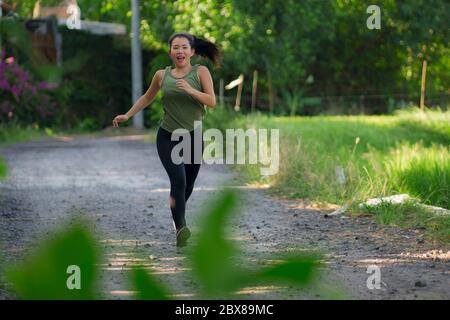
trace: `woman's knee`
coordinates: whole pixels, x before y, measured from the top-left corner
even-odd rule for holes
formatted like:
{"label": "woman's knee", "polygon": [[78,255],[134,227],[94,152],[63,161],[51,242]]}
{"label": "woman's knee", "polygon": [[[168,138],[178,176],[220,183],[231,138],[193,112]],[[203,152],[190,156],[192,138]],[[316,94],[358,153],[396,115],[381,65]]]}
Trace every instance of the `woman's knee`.
{"label": "woman's knee", "polygon": [[180,176],[180,178],[172,179],[171,182],[171,189],[175,191],[183,192],[184,193],[186,189],[186,185],[187,186],[185,177],[181,178]]}
{"label": "woman's knee", "polygon": [[176,201],[174,197],[172,196],[170,196],[169,199],[169,204],[170,208],[175,208],[176,206]]}

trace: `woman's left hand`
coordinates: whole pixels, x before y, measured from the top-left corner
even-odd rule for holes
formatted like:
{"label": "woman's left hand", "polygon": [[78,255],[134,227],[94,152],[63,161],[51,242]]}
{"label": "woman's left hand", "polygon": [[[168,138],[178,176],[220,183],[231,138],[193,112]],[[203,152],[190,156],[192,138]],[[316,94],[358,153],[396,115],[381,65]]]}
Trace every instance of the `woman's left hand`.
{"label": "woman's left hand", "polygon": [[176,86],[180,89],[184,90],[185,91],[189,94],[194,90],[190,84],[185,80],[184,79],[180,79],[176,81]]}

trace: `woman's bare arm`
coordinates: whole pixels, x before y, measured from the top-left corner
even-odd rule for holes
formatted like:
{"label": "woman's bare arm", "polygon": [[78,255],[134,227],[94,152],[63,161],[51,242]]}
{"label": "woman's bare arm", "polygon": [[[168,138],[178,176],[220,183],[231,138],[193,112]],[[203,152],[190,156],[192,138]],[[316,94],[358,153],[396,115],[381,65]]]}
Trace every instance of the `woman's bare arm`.
{"label": "woman's bare arm", "polygon": [[198,67],[199,76],[204,92],[199,91],[193,88],[189,93],[191,95],[201,102],[209,107],[213,108],[215,106],[216,102],[214,90],[212,77],[207,67],[202,65]]}
{"label": "woman's bare arm", "polygon": [[160,89],[160,80],[161,80],[164,73],[164,69],[161,69],[156,72],[147,91],[140,97],[125,115],[129,118],[130,118],[143,109],[149,105],[153,100]]}

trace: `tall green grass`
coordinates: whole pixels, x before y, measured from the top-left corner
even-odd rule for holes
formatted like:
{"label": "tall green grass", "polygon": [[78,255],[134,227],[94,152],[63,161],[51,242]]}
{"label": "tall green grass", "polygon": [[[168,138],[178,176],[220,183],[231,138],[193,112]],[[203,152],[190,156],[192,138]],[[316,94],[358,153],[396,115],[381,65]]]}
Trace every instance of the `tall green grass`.
{"label": "tall green grass", "polygon": [[[269,192],[288,198],[306,198],[317,203],[351,204],[350,211],[358,211],[358,204],[370,198],[406,193],[427,204],[450,208],[450,111],[428,110],[421,112],[416,108],[400,111],[392,115],[370,116],[271,117],[257,113],[252,115],[241,115],[219,108],[211,113],[206,121],[206,128],[263,128],[280,130],[280,166],[278,174],[265,178],[260,176],[259,165],[234,165],[235,170],[240,173],[244,182],[262,182],[270,184]],[[427,238],[447,243],[450,234],[449,217],[434,218],[417,207],[407,206],[406,210],[392,206],[383,213],[377,212],[377,216],[380,222],[405,226],[422,226],[430,234],[435,233]],[[345,183],[340,183],[336,176],[336,166],[342,167],[346,178]],[[408,222],[420,221],[420,223],[408,224]],[[390,214],[398,217],[387,217]]]}
{"label": "tall green grass", "polygon": [[0,122],[0,144],[7,144],[27,141],[32,139],[41,137],[46,136],[50,136],[54,135],[53,129],[47,128],[40,128],[37,124],[25,126],[19,124],[13,121],[13,122],[6,124]]}
{"label": "tall green grass", "polygon": [[391,151],[385,164],[386,174],[389,179],[389,188],[400,193],[407,193],[422,200],[425,203],[450,208],[450,154],[448,146],[445,146],[437,144],[430,147],[424,147],[422,143],[418,143],[413,145],[401,145],[397,148]]}
{"label": "tall green grass", "polygon": [[[389,195],[397,193],[408,193],[427,203],[449,208],[450,170],[449,154],[450,136],[450,112],[428,110],[423,113],[413,110],[402,111],[393,115],[375,116],[328,116],[306,117],[271,117],[260,114],[228,117],[230,121],[226,122],[225,110],[221,110],[218,117],[209,120],[208,127],[214,127],[214,121],[219,122],[219,128],[263,128],[280,130],[280,168],[279,173],[266,179],[272,186],[271,191],[291,197],[308,198],[312,200],[336,203],[364,201],[368,198]],[[235,169],[244,175],[246,181],[252,182],[261,181],[258,165],[236,165]],[[340,184],[336,178],[336,166],[343,166],[346,179],[345,184]]]}

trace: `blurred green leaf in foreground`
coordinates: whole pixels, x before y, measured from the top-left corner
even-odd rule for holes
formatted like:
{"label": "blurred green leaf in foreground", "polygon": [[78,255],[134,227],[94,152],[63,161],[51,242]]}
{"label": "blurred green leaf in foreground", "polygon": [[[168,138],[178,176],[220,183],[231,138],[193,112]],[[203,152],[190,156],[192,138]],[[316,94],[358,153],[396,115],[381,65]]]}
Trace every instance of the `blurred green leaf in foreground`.
{"label": "blurred green leaf in foreground", "polygon": [[[224,298],[234,294],[238,290],[246,286],[272,283],[280,283],[300,286],[310,284],[313,280],[318,264],[318,256],[314,254],[290,255],[283,258],[277,257],[270,260],[275,262],[254,270],[243,263],[239,249],[232,241],[227,238],[227,227],[233,215],[239,212],[237,206],[238,200],[235,191],[223,190],[218,198],[212,200],[201,217],[199,230],[201,230],[195,242],[187,252],[188,260],[192,264],[191,268],[194,275],[200,284],[200,290],[201,296]],[[159,299],[166,298],[152,275],[141,269],[132,271],[134,287],[138,289],[138,298],[149,299]]]}
{"label": "blurred green leaf in foreground", "polygon": [[[318,256],[314,254],[292,254],[282,257],[272,257],[264,261],[264,266],[249,266],[249,260],[245,260],[239,249],[227,235],[229,223],[234,215],[239,212],[237,194],[233,191],[223,190],[218,198],[212,200],[200,218],[199,233],[191,247],[187,247],[186,255],[191,264],[193,274],[199,283],[201,296],[222,298],[234,295],[236,291],[247,286],[266,284],[286,284],[302,286],[312,283],[318,266]],[[97,285],[99,277],[99,262],[101,258],[100,249],[87,222],[78,218],[36,246],[33,251],[20,263],[6,270],[6,279],[19,299],[101,299]],[[142,267],[133,268],[130,273],[132,286],[136,293],[136,298],[161,300],[172,298],[168,289],[150,272]]]}
{"label": "blurred green leaf in foreground", "polygon": [[98,277],[98,270],[97,263],[100,257],[99,249],[92,236],[86,223],[81,220],[77,219],[68,226],[42,242],[24,261],[6,271],[6,278],[11,283],[18,298],[25,299],[93,299],[97,297],[96,292],[95,282]]}

